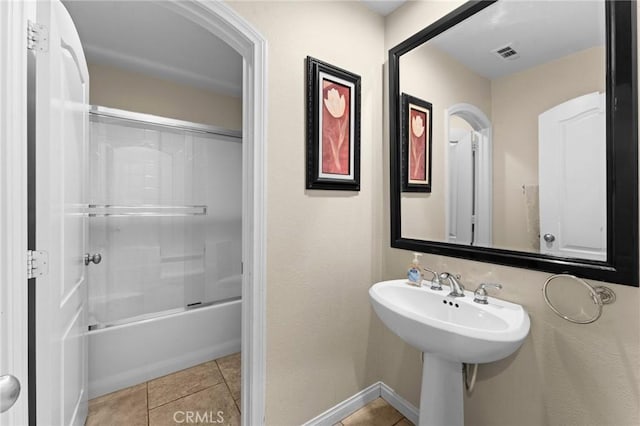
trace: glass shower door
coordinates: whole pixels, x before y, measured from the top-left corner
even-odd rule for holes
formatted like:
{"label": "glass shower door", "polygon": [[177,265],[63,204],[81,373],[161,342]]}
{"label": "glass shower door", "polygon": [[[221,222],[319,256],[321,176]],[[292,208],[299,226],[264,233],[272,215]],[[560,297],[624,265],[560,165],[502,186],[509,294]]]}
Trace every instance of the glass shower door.
{"label": "glass shower door", "polygon": [[241,184],[241,144],[229,138],[168,126],[94,115],[91,126],[91,173],[90,242],[93,252],[103,253],[103,263],[91,268],[90,323],[94,328],[130,322],[240,296]]}

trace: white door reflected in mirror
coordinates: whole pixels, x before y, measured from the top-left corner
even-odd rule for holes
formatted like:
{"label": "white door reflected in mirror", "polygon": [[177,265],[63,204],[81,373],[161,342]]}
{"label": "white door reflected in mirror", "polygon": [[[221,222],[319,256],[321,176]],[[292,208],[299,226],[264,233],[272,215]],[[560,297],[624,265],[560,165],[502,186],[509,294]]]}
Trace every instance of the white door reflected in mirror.
{"label": "white door reflected in mirror", "polygon": [[539,182],[540,252],[552,255],[606,261],[606,143],[605,95],[597,92],[575,98],[556,106],[541,114],[539,118]]}
{"label": "white door reflected in mirror", "polygon": [[447,210],[445,228],[448,242],[457,244],[488,247],[492,247],[492,225],[491,221],[492,199],[492,135],[490,119],[478,108],[469,104],[458,104],[446,110],[447,122],[448,158],[446,162],[448,170],[445,195]]}

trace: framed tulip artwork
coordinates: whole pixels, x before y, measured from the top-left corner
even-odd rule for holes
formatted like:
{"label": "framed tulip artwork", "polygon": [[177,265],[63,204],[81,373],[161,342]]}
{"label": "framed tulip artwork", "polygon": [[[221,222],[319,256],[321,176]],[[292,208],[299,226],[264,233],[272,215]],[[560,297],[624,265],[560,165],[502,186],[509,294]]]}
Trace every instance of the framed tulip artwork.
{"label": "framed tulip artwork", "polygon": [[310,57],[306,57],[307,79],[307,167],[306,189],[314,189],[360,191],[360,107],[361,97],[360,76]]}
{"label": "framed tulip artwork", "polygon": [[402,138],[402,192],[431,192],[431,156],[432,118],[432,104],[402,92],[401,98],[402,108],[401,132]]}

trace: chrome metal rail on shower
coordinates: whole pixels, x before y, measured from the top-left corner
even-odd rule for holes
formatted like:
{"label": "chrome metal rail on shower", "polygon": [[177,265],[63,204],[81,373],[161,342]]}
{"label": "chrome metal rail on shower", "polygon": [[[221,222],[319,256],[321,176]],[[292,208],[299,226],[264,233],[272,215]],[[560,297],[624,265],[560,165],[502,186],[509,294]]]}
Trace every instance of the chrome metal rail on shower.
{"label": "chrome metal rail on shower", "polygon": [[[242,143],[242,135],[240,131],[227,129],[215,126],[162,117],[154,115],[98,106],[91,106],[89,113],[92,119],[101,121],[122,120],[132,123],[136,123],[148,126],[157,126],[178,131],[192,132],[211,135],[215,135],[221,141],[236,143]],[[77,213],[86,215],[91,218],[104,217],[171,217],[202,216],[207,214],[207,205],[161,205],[149,204],[129,205],[107,204],[91,204],[87,206],[79,206]],[[104,202],[108,200],[99,200]]]}
{"label": "chrome metal rail on shower", "polygon": [[144,204],[142,205],[107,205],[89,204],[87,212],[88,217],[170,217],[193,216],[201,216],[207,214],[207,205],[189,205],[179,206],[157,205]]}
{"label": "chrome metal rail on shower", "polygon": [[131,122],[141,123],[147,125],[152,125],[193,132],[210,134],[226,137],[241,143],[242,135],[241,131],[227,129],[220,127],[214,126],[157,116],[154,115],[98,106],[91,106],[89,113],[95,117],[103,117],[124,120]]}
{"label": "chrome metal rail on shower", "polygon": [[202,303],[202,302],[193,303],[186,306],[162,311],[143,314],[136,316],[119,320],[113,321],[109,323],[102,323],[90,324],[88,327],[88,331],[92,331],[124,325],[133,323],[140,322],[182,313],[208,307],[217,306],[222,305],[240,300],[242,300],[241,296],[237,296],[209,302]]}

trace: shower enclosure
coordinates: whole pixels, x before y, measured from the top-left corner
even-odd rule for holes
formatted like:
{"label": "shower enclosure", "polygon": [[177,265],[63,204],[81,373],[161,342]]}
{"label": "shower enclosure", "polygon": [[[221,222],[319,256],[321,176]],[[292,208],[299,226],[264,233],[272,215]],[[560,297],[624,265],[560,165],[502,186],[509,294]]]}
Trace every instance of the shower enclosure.
{"label": "shower enclosure", "polygon": [[239,132],[159,117],[94,106],[91,111],[89,238],[90,253],[85,262],[89,263],[89,398],[94,397],[240,350],[241,280],[242,145]]}

